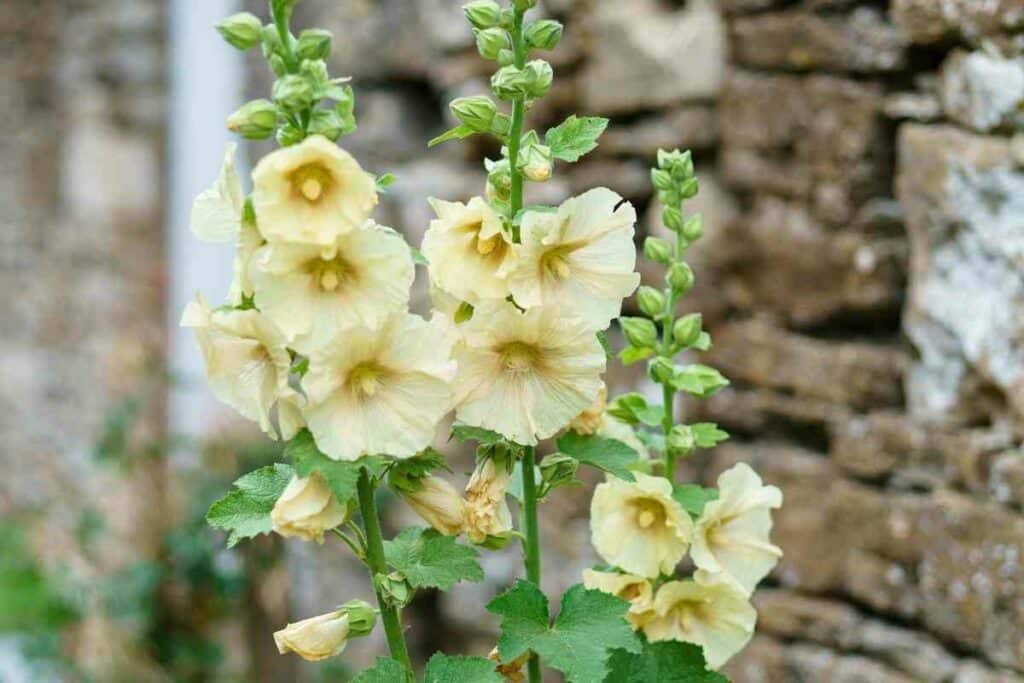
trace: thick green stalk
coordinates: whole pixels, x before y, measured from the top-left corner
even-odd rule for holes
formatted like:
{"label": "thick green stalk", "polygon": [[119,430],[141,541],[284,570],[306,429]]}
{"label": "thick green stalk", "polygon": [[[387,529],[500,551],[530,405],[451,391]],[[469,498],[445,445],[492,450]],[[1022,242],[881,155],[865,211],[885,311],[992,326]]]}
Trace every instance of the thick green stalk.
{"label": "thick green stalk", "polygon": [[[535,477],[536,465],[536,456],[534,447],[529,447],[525,451],[522,461],[522,473],[523,495],[521,518],[521,528],[525,537],[524,544],[525,565],[528,580],[539,586],[541,585],[541,559],[540,540],[537,509],[537,489]],[[528,663],[529,683],[541,683],[541,665],[538,657],[533,655]]]}
{"label": "thick green stalk", "polygon": [[[358,498],[367,540],[366,547],[366,562],[371,572],[371,578],[388,574],[388,569],[384,553],[383,540],[375,496],[375,487],[367,470],[362,468],[358,482]],[[406,669],[408,681],[412,681],[414,676],[412,666],[404,636],[398,609],[387,601],[374,580],[374,588],[391,655],[397,661]]]}
{"label": "thick green stalk", "polygon": [[[668,451],[667,440],[675,422],[675,401],[676,389],[666,382],[663,386],[663,400],[664,416],[662,422],[662,426],[666,443],[664,463],[664,477],[675,483],[676,455]],[[672,360],[673,356],[672,352],[675,316],[678,297],[670,285],[665,292],[666,307],[663,316],[662,339],[659,355]],[[674,261],[681,261],[685,251],[681,235],[675,234]]]}
{"label": "thick green stalk", "polygon": [[284,52],[283,57],[286,66],[289,73],[296,73],[298,70],[298,65],[294,50],[289,24],[291,16],[291,9],[278,4],[271,1],[271,11],[272,17],[283,47]]}
{"label": "thick green stalk", "polygon": [[[511,189],[510,208],[511,218],[514,222],[517,215],[523,207],[524,185],[524,176],[518,168],[518,163],[525,118],[525,96],[520,95],[513,98],[513,106],[510,135],[508,144],[509,158],[511,169]],[[515,9],[514,14],[514,20],[511,34],[513,45],[515,67],[520,69],[524,68],[526,57],[526,47],[523,35],[524,14],[523,10]],[[513,235],[515,243],[520,241],[519,227],[513,223]]]}

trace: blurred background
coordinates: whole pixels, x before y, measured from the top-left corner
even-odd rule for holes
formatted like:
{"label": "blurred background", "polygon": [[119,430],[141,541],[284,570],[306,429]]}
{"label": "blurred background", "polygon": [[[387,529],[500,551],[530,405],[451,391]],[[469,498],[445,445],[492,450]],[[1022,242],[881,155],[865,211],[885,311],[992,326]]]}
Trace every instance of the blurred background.
{"label": "blurred background", "polygon": [[[787,556],[758,595],[759,635],[728,671],[736,682],[1021,683],[1024,677],[1024,133],[1024,1],[1011,0],[546,0],[543,11],[566,22],[566,39],[554,56],[555,89],[530,118],[539,128],[573,112],[608,115],[614,123],[595,154],[542,189],[550,203],[595,185],[608,185],[636,203],[645,217],[640,233],[658,232],[646,174],[658,146],[695,150],[709,235],[693,254],[699,287],[685,305],[703,313],[716,342],[709,358],[734,384],[705,405],[684,406],[688,417],[719,421],[735,440],[691,461],[686,476],[708,482],[735,460],[749,461],[786,494],[775,537]],[[280,457],[277,449],[209,397],[197,348],[176,326],[180,311],[198,288],[216,300],[227,291],[232,253],[194,240],[186,225],[192,197],[214,181],[227,139],[223,119],[245,99],[268,92],[268,74],[221,42],[212,24],[240,8],[267,14],[256,0],[5,0],[0,6],[0,117],[7,132],[0,140],[0,463],[0,681],[344,681],[383,648],[379,641],[354,642],[344,657],[315,667],[275,653],[270,632],[370,591],[362,572],[332,543],[320,548],[266,537],[229,553],[201,517],[237,474]],[[425,198],[465,199],[483,190],[482,146],[452,144],[428,153],[424,142],[450,125],[444,104],[455,96],[485,92],[490,66],[477,57],[457,0],[304,0],[294,25],[323,25],[336,33],[333,72],[355,77],[359,131],[342,142],[372,171],[397,174],[378,216],[417,244],[431,216]],[[486,555],[487,583],[422,597],[408,615],[415,649],[488,652],[496,634],[484,603],[519,572],[518,549]],[[587,531],[588,490],[558,492],[544,510],[548,592],[561,591],[594,562]],[[643,372],[612,369],[613,391],[644,384]],[[386,511],[393,528],[412,520],[398,503]],[[265,150],[246,144],[250,160]]]}

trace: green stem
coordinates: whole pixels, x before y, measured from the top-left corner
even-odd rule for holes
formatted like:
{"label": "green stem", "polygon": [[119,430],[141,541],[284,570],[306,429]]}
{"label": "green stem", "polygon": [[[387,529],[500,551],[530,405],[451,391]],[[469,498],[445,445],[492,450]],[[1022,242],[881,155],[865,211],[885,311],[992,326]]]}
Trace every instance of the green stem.
{"label": "green stem", "polygon": [[[659,355],[670,360],[673,358],[673,329],[678,298],[672,287],[668,287],[665,292],[666,303],[662,323],[662,340]],[[675,388],[666,383],[663,387],[663,402],[664,414],[662,422],[662,427],[666,442],[675,422]],[[669,452],[666,444],[663,466],[665,477],[674,483],[676,468],[676,455]],[[674,261],[681,261],[686,249],[678,232],[675,236]]]}
{"label": "green stem", "polygon": [[284,52],[283,56],[288,73],[296,73],[298,69],[298,65],[294,50],[289,24],[291,16],[290,6],[285,8],[282,4],[271,2],[270,5],[272,18],[283,46]]}
{"label": "green stem", "polygon": [[[541,560],[540,539],[537,510],[537,488],[535,479],[536,463],[536,456],[534,447],[528,447],[525,452],[522,461],[522,473],[523,497],[521,515],[521,528],[524,535],[525,566],[528,580],[540,587],[541,581]],[[541,667],[539,657],[533,655],[528,662],[529,683],[541,683]]]}
{"label": "green stem", "polygon": [[366,549],[366,562],[370,570],[378,605],[392,657],[404,667],[409,681],[413,680],[413,670],[402,628],[398,609],[387,601],[377,587],[376,577],[389,573],[384,553],[383,541],[375,496],[375,486],[366,468],[361,470],[357,486],[359,503],[367,538]]}
{"label": "green stem", "polygon": [[[508,144],[511,178],[510,217],[514,222],[517,215],[523,207],[524,183],[524,178],[518,167],[518,163],[525,118],[525,97],[520,95],[513,98],[513,106],[510,135]],[[513,27],[511,32],[514,54],[514,65],[521,70],[525,66],[526,54],[526,47],[523,35],[524,14],[523,10],[515,9]],[[518,224],[513,223],[513,240],[518,243],[520,239]]]}

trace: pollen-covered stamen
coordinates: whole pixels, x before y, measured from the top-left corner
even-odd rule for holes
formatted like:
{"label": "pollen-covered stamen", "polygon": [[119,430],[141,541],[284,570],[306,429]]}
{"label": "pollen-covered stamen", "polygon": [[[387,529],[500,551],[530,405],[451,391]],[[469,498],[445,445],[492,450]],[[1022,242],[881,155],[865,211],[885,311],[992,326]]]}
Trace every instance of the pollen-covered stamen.
{"label": "pollen-covered stamen", "polygon": [[521,342],[513,342],[506,345],[499,350],[505,369],[513,373],[521,373],[526,372],[534,368],[537,360],[537,350],[528,344]]}
{"label": "pollen-covered stamen", "polygon": [[357,365],[351,372],[349,378],[349,385],[354,392],[365,397],[374,397],[382,387],[385,374],[384,369],[372,362]]}
{"label": "pollen-covered stamen", "polygon": [[542,267],[547,274],[557,280],[563,280],[567,279],[571,276],[572,270],[568,259],[573,249],[563,247],[559,247],[549,251],[542,257],[541,262]]}
{"label": "pollen-covered stamen", "polygon": [[318,179],[310,177],[304,180],[301,185],[300,190],[304,197],[309,201],[314,202],[319,199],[323,192],[323,185]]}
{"label": "pollen-covered stamen", "polygon": [[487,255],[493,252],[498,247],[498,243],[501,238],[500,235],[495,235],[489,238],[483,239],[478,237],[476,247],[479,254],[483,255]]}
{"label": "pollen-covered stamen", "polygon": [[637,521],[638,525],[642,528],[648,528],[654,524],[656,518],[654,513],[649,510],[643,510],[638,514]]}
{"label": "pollen-covered stamen", "polygon": [[325,291],[332,292],[336,290],[340,283],[340,278],[338,272],[334,269],[326,269],[322,274],[320,278],[320,287]]}

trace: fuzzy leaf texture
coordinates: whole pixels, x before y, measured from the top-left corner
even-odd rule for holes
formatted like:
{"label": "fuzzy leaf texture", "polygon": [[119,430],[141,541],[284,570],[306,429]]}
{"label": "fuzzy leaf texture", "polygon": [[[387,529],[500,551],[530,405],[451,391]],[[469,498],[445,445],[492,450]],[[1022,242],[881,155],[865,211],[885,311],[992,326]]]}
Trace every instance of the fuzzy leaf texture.
{"label": "fuzzy leaf texture", "polygon": [[547,665],[564,673],[569,683],[586,683],[605,680],[608,673],[608,660],[616,649],[640,654],[642,645],[625,618],[629,604],[614,596],[578,585],[571,587],[563,596],[560,612],[552,626],[550,622],[548,599],[535,584],[520,579],[512,588],[497,597],[486,606],[489,611],[502,617],[498,649],[503,661],[510,662],[530,650],[541,657]]}
{"label": "fuzzy leaf texture", "polygon": [[558,126],[547,131],[545,138],[545,144],[551,149],[552,155],[556,158],[567,162],[574,163],[598,146],[598,140],[609,124],[609,119],[598,117],[577,117],[573,115]]}
{"label": "fuzzy leaf texture", "polygon": [[374,477],[384,470],[384,462],[380,457],[367,456],[355,461],[336,461],[329,458],[319,450],[311,433],[304,428],[285,446],[284,455],[292,461],[297,475],[301,477],[308,477],[314,472],[319,472],[340,504],[344,505],[355,496],[360,470],[365,467]]}
{"label": "fuzzy leaf texture", "polygon": [[626,481],[634,481],[635,477],[629,467],[638,461],[639,455],[633,448],[618,440],[594,435],[583,435],[569,431],[557,440],[558,451],[572,457],[580,462],[595,467]]}
{"label": "fuzzy leaf texture", "polygon": [[495,671],[495,662],[481,657],[449,656],[442,653],[436,653],[429,661],[425,670],[424,683],[503,683],[503,677]]}
{"label": "fuzzy leaf texture", "polygon": [[610,671],[604,683],[729,683],[729,678],[708,669],[700,647],[691,644],[672,641],[645,643],[641,654],[632,653],[622,650],[616,651],[610,660]]}
{"label": "fuzzy leaf texture", "polygon": [[228,548],[232,547],[242,540],[270,532],[272,528],[270,514],[277,500],[288,484],[294,473],[292,468],[283,464],[275,464],[254,471],[241,477],[234,483],[235,489],[213,504],[206,515],[207,522],[213,527],[229,531]]}
{"label": "fuzzy leaf texture", "polygon": [[353,679],[351,683],[401,683],[407,680],[405,670],[399,662],[391,658],[382,657],[378,657],[373,667],[362,672]]}
{"label": "fuzzy leaf texture", "polygon": [[719,428],[717,424],[711,423],[698,423],[690,425],[690,429],[694,437],[695,444],[701,448],[712,448],[719,443],[728,439],[730,434]]}
{"label": "fuzzy leaf texture", "polygon": [[445,536],[432,529],[412,527],[406,529],[393,540],[385,542],[385,555],[388,562],[393,568],[403,574],[411,586],[418,588],[432,587],[447,591],[456,583],[463,581],[478,582],[483,580],[484,574],[477,560],[478,556],[476,549],[457,543],[454,537]]}

